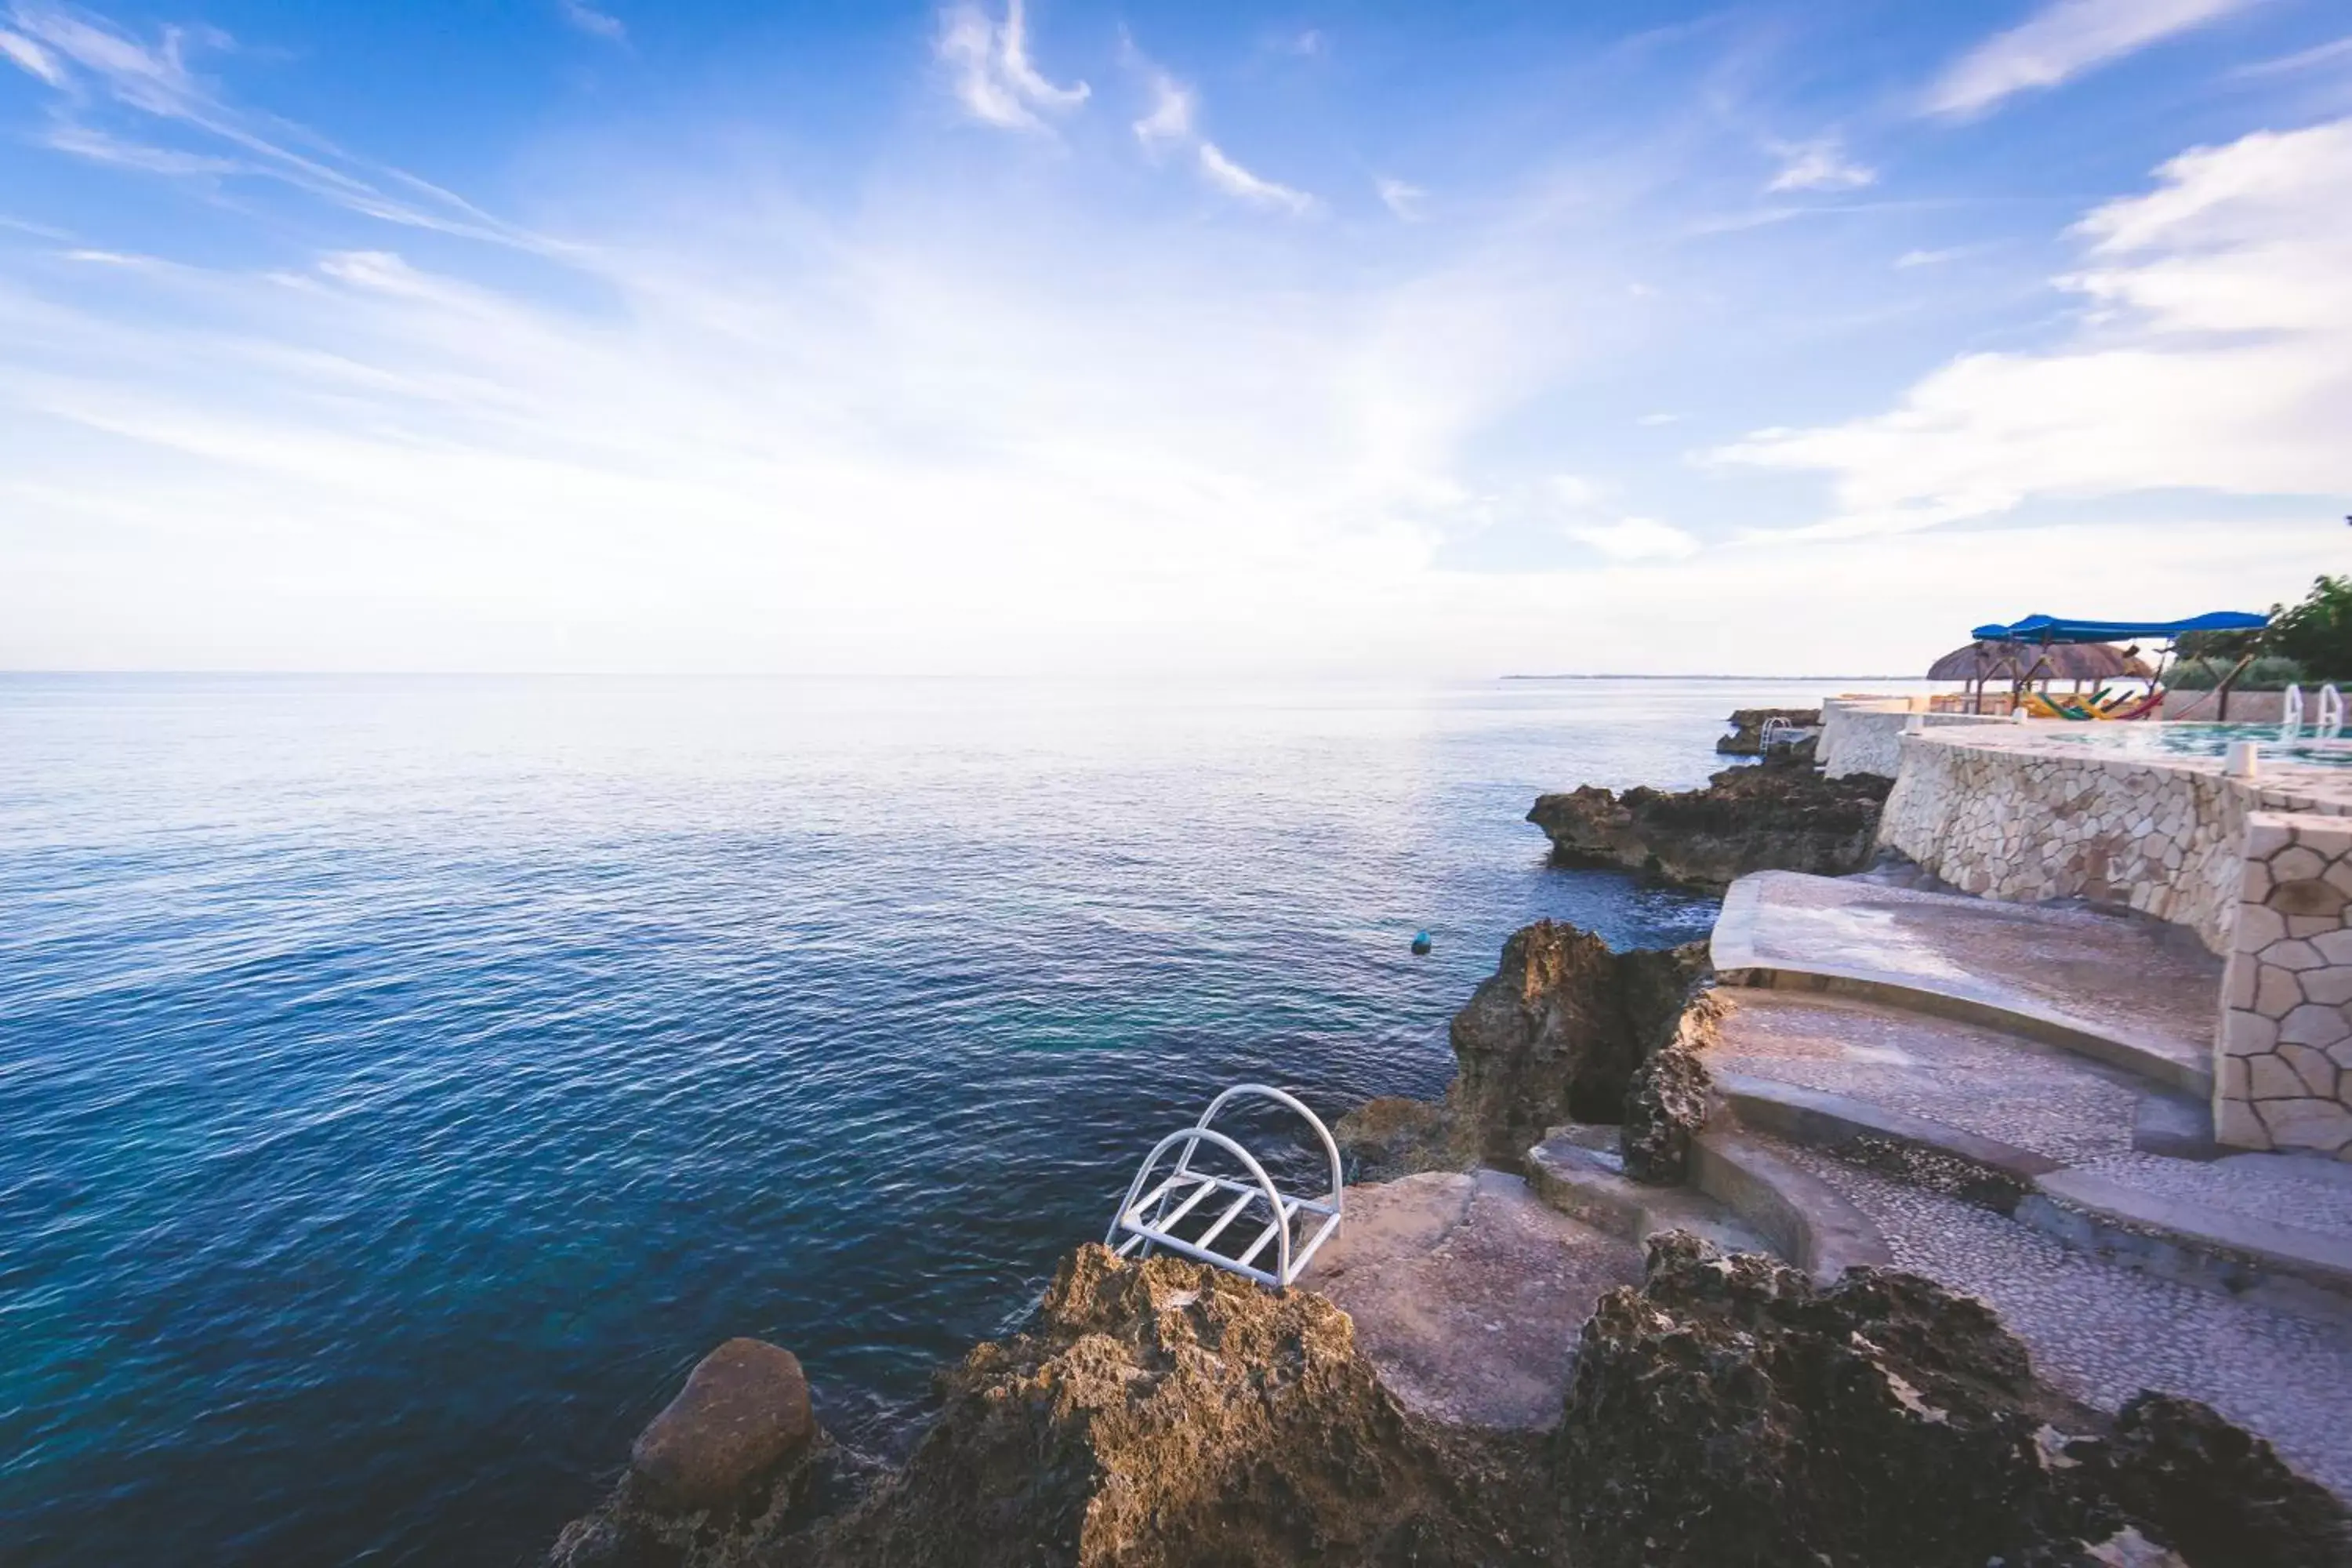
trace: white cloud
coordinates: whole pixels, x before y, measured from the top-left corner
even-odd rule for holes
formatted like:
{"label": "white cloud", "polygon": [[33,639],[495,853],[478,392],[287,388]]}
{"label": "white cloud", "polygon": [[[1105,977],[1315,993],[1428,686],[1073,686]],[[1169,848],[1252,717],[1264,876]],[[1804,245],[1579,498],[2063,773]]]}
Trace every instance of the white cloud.
{"label": "white cloud", "polygon": [[52,87],[63,86],[66,79],[62,67],[34,39],[5,28],[0,28],[0,55]]}
{"label": "white cloud", "polygon": [[2294,53],[2235,68],[2230,74],[2232,79],[2253,79],[2296,72],[2339,60],[2352,60],[2352,35]]}
{"label": "white cloud", "polygon": [[1326,53],[1328,41],[1324,34],[1317,29],[1309,28],[1296,34],[1287,40],[1285,46],[1286,52],[1303,58],[1315,58]]}
{"label": "white cloud", "polygon": [[1801,191],[1844,191],[1869,185],[1876,181],[1876,172],[1847,158],[1836,138],[1822,138],[1798,143],[1775,143],[1771,150],[1780,161],[1780,167],[1766,188],[1769,192]]}
{"label": "white cloud", "polygon": [[1147,114],[1134,121],[1132,129],[1147,151],[1156,153],[1168,146],[1189,142],[1194,135],[1193,121],[1196,100],[1192,89],[1156,68],[1149,76],[1153,105]]}
{"label": "white cloud", "polygon": [[1991,37],[1955,62],[1928,89],[1923,107],[1929,113],[1958,117],[1983,111],[2019,91],[2049,88],[2166,38],[2211,22],[2255,0],[2055,0],[2024,23]]}
{"label": "white cloud", "polygon": [[614,42],[624,42],[626,38],[626,29],[620,18],[598,8],[585,0],[559,0],[560,10],[567,23],[575,28],[591,36]]}
{"label": "white cloud", "polygon": [[1380,198],[1396,217],[1406,222],[1419,222],[1425,215],[1426,190],[1398,179],[1381,177],[1376,182],[1376,190]]}
{"label": "white cloud", "polygon": [[1657,412],[1641,416],[1636,422],[1643,426],[1663,426],[1679,422],[1684,416],[1674,412]]}
{"label": "white cloud", "polygon": [[[51,148],[95,162],[165,176],[213,181],[230,175],[270,180],[371,218],[533,250],[548,249],[545,238],[498,220],[452,193],[406,174],[352,157],[323,138],[268,115],[238,110],[205,86],[187,67],[191,49],[230,47],[227,37],[211,29],[163,28],[154,42],[144,42],[103,17],[47,5],[19,4],[7,13],[16,36],[32,41],[47,68],[34,71],[59,92],[49,129],[41,139]],[[98,122],[104,114],[154,136],[170,135],[202,144],[196,149],[133,137]]]}
{"label": "white cloud", "polygon": [[1914,249],[1904,252],[1893,262],[1895,268],[1905,269],[1940,265],[1973,254],[1981,247],[1971,246],[1931,249]]}
{"label": "white cloud", "polygon": [[1689,532],[1659,521],[1640,517],[1628,517],[1611,523],[1570,525],[1566,531],[1573,539],[1587,545],[1612,562],[1663,561],[1684,561],[1699,552],[1701,543]]}
{"label": "white cloud", "polygon": [[1834,426],[1761,431],[1716,455],[1718,459],[1830,474],[1838,510],[1812,531],[1834,536],[1903,531],[2007,510],[2034,498],[2066,500],[2174,489],[2342,498],[2352,486],[2352,119],[2186,153],[2162,166],[2153,190],[2095,208],[2074,231],[2086,243],[2085,268],[2056,281],[2089,304],[2074,341],[2046,353],[1966,354],[1919,382],[1893,411]]}
{"label": "white cloud", "polygon": [[1091,89],[1082,80],[1065,88],[1047,80],[1029,58],[1024,0],[1008,0],[1004,19],[997,23],[975,4],[960,4],[944,10],[934,47],[937,58],[953,69],[955,95],[968,113],[982,122],[1006,129],[1044,130],[1045,125],[1038,111],[1058,114],[1076,109],[1088,99]]}
{"label": "white cloud", "polygon": [[1212,184],[1248,205],[1304,216],[1317,208],[1315,198],[1306,193],[1261,177],[1233,161],[1213,143],[1204,141],[1198,147],[1200,169]]}

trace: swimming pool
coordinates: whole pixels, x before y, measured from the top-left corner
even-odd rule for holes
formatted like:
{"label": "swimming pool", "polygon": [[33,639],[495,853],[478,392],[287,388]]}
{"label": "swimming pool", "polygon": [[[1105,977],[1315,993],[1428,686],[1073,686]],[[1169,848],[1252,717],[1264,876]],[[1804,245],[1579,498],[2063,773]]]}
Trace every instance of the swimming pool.
{"label": "swimming pool", "polygon": [[2063,728],[2042,725],[2038,732],[2063,742],[2130,754],[2158,757],[2221,757],[2231,742],[2255,741],[2263,759],[2352,768],[2352,737],[2320,739],[2307,724],[2294,740],[2283,740],[2279,724],[2200,722],[2084,722]]}

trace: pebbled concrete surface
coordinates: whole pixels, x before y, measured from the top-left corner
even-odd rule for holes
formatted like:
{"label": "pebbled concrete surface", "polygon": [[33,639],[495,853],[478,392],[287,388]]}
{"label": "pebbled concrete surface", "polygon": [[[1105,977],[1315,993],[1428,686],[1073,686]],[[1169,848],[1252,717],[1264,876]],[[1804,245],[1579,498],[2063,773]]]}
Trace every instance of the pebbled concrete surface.
{"label": "pebbled concrete surface", "polygon": [[2029,1348],[2037,1371],[2055,1386],[2092,1405],[2112,1411],[2143,1387],[2197,1397],[2272,1441],[2296,1468],[2352,1500],[2352,1447],[2343,1442],[2347,1410],[2352,1410],[2352,1325],[2285,1313],[2097,1260],[2015,1221],[1951,1198],[1861,1170],[1811,1150],[1780,1144],[1782,1153],[1837,1189],[1877,1224],[1900,1266],[1988,1300]]}
{"label": "pebbled concrete surface", "polygon": [[1774,966],[1907,987],[1999,1008],[2122,1043],[2210,1075],[2222,965],[2184,929],[2148,918],[2073,906],[2014,904],[1844,879],[1764,871],[1741,879],[1729,895],[1715,937],[1716,963],[1724,970]]}
{"label": "pebbled concrete surface", "polygon": [[1810,993],[1727,988],[1718,994],[1728,1006],[1705,1058],[1708,1066],[1866,1101],[2032,1151],[2066,1163],[2130,1152],[2141,1085],[2119,1070],[1983,1026],[1907,1012],[1881,1003]]}

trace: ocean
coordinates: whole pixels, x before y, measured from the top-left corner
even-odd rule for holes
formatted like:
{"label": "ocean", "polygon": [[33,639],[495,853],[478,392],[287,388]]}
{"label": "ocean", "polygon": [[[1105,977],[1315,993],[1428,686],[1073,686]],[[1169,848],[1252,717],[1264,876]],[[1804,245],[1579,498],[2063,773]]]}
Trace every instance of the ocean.
{"label": "ocean", "polygon": [[1452,1070],[1444,1026],[1517,926],[1549,915],[1638,946],[1704,935],[1713,901],[1548,867],[1525,810],[1541,789],[1701,783],[1732,707],[1806,701],[1853,683],[1591,680],[1227,687],[955,680],[0,676],[0,1560],[15,1565],[525,1563],[612,1481],[634,1434],[719,1340],[750,1333],[799,1353],[829,1426],[886,1450],[911,1428],[933,1369],[1018,1321],[1067,1247],[1099,1237],[1138,1158],[1230,1081],[1288,1085],[1329,1119],[1371,1094],[1438,1094]]}

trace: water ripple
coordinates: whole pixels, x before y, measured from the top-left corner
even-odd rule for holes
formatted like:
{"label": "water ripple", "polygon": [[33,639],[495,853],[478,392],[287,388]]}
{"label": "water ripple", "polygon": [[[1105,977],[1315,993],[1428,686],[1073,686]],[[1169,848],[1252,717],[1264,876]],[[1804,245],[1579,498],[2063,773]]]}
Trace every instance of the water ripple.
{"label": "water ripple", "polygon": [[[5,679],[0,693],[0,1503],[10,1563],[501,1563],[522,1559],[596,1494],[638,1426],[701,1351],[736,1332],[790,1344],[809,1364],[828,1421],[874,1436],[918,1405],[935,1365],[1019,1318],[1065,1247],[1097,1232],[1140,1149],[1227,1080],[1276,1079],[1331,1110],[1374,1092],[1435,1092],[1449,1072],[1444,1024],[1511,928],[1541,913],[1578,920],[1622,943],[1681,940],[1705,929],[1706,906],[1602,876],[1550,872],[1521,813],[1540,786],[1696,781],[1716,721],[1732,704],[1801,695],[1701,683],[1195,693],[919,682]],[[1404,940],[1425,926],[1438,952],[1415,962]]]}

